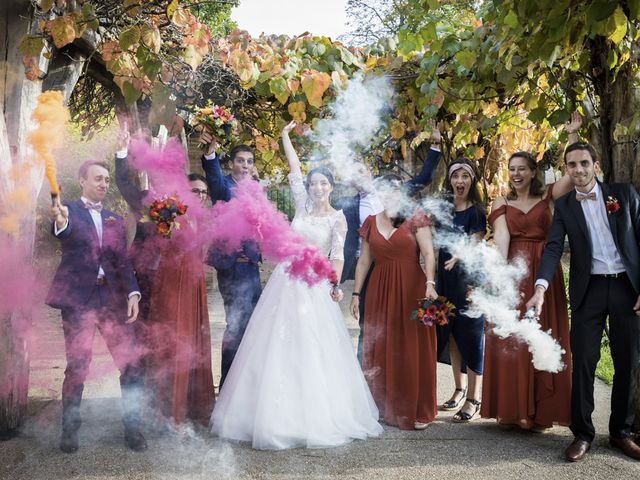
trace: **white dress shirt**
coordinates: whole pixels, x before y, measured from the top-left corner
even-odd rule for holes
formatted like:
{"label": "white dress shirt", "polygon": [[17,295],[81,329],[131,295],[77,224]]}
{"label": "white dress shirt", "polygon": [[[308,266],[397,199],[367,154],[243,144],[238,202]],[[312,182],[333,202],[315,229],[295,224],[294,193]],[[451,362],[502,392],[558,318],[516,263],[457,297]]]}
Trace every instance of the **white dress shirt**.
{"label": "white dress shirt", "polygon": [[[359,212],[359,226],[361,226],[368,217],[372,215],[376,215],[384,210],[384,207],[375,192],[367,193],[360,193]],[[362,237],[358,236],[359,242],[356,256],[359,257],[361,252]]]}
{"label": "white dress shirt", "polygon": [[[594,192],[596,196],[595,200],[585,199],[580,202],[585,218],[591,246],[592,260],[590,273],[596,275],[621,273],[625,271],[620,255],[615,245],[608,220],[601,187],[597,181],[594,186],[587,194]],[[547,289],[548,287],[548,282],[542,279],[538,279],[535,284],[542,285]]]}

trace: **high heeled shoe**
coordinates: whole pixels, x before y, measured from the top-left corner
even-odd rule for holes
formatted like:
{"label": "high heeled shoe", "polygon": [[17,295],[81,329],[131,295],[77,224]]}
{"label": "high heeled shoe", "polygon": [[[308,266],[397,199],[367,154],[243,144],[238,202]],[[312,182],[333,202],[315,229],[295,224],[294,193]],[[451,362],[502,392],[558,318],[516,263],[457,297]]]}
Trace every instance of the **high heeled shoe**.
{"label": "high heeled shoe", "polygon": [[[442,404],[441,409],[444,411],[450,411],[457,410],[461,405],[466,398],[467,388],[461,389],[463,388],[456,388],[453,395],[451,399],[447,401]],[[457,392],[462,392],[461,397],[456,401],[453,399]]]}

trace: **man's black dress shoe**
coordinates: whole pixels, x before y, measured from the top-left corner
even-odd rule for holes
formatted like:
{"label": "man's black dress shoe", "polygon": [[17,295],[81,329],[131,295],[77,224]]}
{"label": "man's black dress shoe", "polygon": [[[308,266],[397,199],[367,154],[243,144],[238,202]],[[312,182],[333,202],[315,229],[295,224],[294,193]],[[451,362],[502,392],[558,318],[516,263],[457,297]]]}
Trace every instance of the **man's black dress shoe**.
{"label": "man's black dress shoe", "polygon": [[630,437],[622,438],[616,438],[610,435],[609,439],[611,445],[615,448],[622,450],[623,453],[629,457],[640,461],[640,447]]}
{"label": "man's black dress shoe", "polygon": [[585,440],[576,437],[573,441],[565,451],[565,457],[567,461],[574,462],[582,460],[591,447],[591,443]]}
{"label": "man's black dress shoe", "polygon": [[75,453],[79,447],[77,430],[63,430],[60,443],[60,448],[63,452],[68,453]]}
{"label": "man's black dress shoe", "polygon": [[146,450],[148,446],[146,441],[144,437],[140,431],[136,429],[125,429],[125,436],[124,434],[125,443],[129,449],[134,451],[139,452]]}

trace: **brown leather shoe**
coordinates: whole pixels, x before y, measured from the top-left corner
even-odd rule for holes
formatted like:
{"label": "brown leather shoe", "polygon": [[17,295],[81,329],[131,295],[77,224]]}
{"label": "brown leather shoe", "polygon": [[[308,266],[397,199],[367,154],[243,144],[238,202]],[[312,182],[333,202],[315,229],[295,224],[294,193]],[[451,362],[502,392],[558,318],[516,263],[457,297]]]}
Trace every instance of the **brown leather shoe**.
{"label": "brown leather shoe", "polygon": [[582,460],[591,447],[591,443],[585,440],[576,437],[574,440],[565,451],[565,457],[567,461],[574,462]]}
{"label": "brown leather shoe", "polygon": [[615,448],[619,449],[627,456],[640,461],[640,447],[630,437],[622,438],[617,438],[610,436],[609,438],[611,446]]}

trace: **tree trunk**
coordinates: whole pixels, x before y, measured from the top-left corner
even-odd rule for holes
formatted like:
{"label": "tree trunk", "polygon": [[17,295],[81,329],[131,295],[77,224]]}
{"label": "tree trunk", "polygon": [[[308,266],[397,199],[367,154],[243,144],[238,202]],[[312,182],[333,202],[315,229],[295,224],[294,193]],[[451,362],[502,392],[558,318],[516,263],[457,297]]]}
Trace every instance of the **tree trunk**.
{"label": "tree trunk", "polygon": [[[20,168],[28,161],[30,156],[26,136],[31,122],[30,117],[41,89],[41,81],[33,82],[26,80],[18,47],[22,37],[33,27],[29,0],[17,0],[12,2],[4,2],[0,7],[0,44],[5,47],[0,54],[0,160],[0,215],[10,212],[13,207],[8,199],[10,194],[19,186],[35,204],[43,178],[43,168]],[[26,339],[31,321],[30,313],[13,311],[0,316],[0,438],[8,438],[16,433],[26,413],[29,373],[29,353]],[[23,259],[26,266],[32,263],[35,232],[35,213],[19,218],[17,231],[10,232],[0,231],[3,240],[7,240],[17,258]],[[19,181],[14,182],[13,172],[20,170],[21,174]]]}

